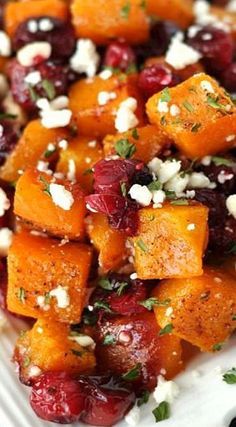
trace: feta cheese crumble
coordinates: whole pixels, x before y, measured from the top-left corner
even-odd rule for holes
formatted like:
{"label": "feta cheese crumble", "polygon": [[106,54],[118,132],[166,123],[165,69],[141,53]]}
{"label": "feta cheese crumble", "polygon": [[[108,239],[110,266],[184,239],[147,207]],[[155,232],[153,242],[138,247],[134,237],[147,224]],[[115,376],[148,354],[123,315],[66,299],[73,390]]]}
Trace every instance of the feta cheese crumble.
{"label": "feta cheese crumble", "polygon": [[76,50],[74,54],[70,59],[70,65],[73,70],[79,73],[84,73],[90,78],[95,76],[99,63],[100,59],[99,55],[96,50],[96,45],[89,39],[79,39],[77,42]]}
{"label": "feta cheese crumble", "polygon": [[11,54],[11,41],[9,37],[6,32],[2,31],[0,31],[0,56],[9,57]]}
{"label": "feta cheese crumble", "polygon": [[130,189],[129,191],[130,197],[142,206],[149,206],[151,202],[152,198],[152,192],[146,187],[148,186],[143,186],[139,184],[134,184]]}
{"label": "feta cheese crumble", "polygon": [[60,285],[58,287],[50,291],[50,295],[51,297],[55,297],[57,301],[57,304],[58,308],[62,308],[63,309],[67,308],[70,304],[70,299],[67,288],[64,287]]}
{"label": "feta cheese crumble", "polygon": [[10,202],[4,190],[0,187],[0,217],[4,216],[5,212],[10,208]]}
{"label": "feta cheese crumble", "polygon": [[192,231],[195,230],[196,227],[194,223],[190,223],[192,224],[188,224],[187,229],[188,231]]}
{"label": "feta cheese crumble", "polygon": [[42,125],[46,128],[49,129],[60,127],[65,127],[69,125],[72,116],[72,112],[70,110],[66,109],[61,109],[63,110],[53,111],[43,110],[40,112],[41,120]]}
{"label": "feta cheese crumble", "polygon": [[158,180],[163,184],[164,184],[171,179],[180,171],[181,167],[181,161],[173,159],[174,160],[166,160],[165,162],[161,162],[159,165],[159,169],[157,171]]}
{"label": "feta cheese crumble", "polygon": [[209,93],[214,93],[214,89],[211,83],[206,80],[202,80],[204,81],[201,81],[200,85],[201,89]]}
{"label": "feta cheese crumble", "polygon": [[62,149],[62,150],[66,150],[68,147],[68,141],[64,139],[60,140],[58,143],[58,147]]}
{"label": "feta cheese crumble", "polygon": [[32,85],[30,86],[34,86],[36,85],[42,80],[41,75],[42,74],[38,71],[34,71],[32,72],[31,72],[25,76],[24,81],[26,83]]}
{"label": "feta cheese crumble", "polygon": [[138,408],[137,404],[135,405],[134,405],[132,409],[129,411],[125,417],[125,420],[128,425],[133,427],[137,425],[139,423],[140,419],[141,412],[139,406]]}
{"label": "feta cheese crumble", "polygon": [[92,339],[93,338],[87,335],[79,334],[78,335],[70,336],[69,335],[68,339],[77,343],[82,347],[92,347],[94,350],[96,343],[95,345],[95,341]]}
{"label": "feta cheese crumble", "polygon": [[236,194],[232,194],[234,195],[230,195],[226,200],[226,206],[230,215],[232,215],[236,220]]}
{"label": "feta cheese crumble", "polygon": [[116,113],[115,126],[116,130],[119,132],[125,132],[133,128],[138,125],[139,122],[134,112],[136,111],[137,107],[137,100],[132,97],[127,98],[127,99],[120,103],[119,107]]}
{"label": "feta cheese crumble", "polygon": [[177,33],[171,40],[170,45],[166,54],[165,61],[175,69],[179,70],[183,69],[189,65],[197,63],[201,59],[202,55],[197,51],[183,42],[183,33]]}
{"label": "feta cheese crumble", "polygon": [[70,210],[74,202],[73,194],[69,191],[62,185],[51,183],[49,186],[49,190],[53,201],[55,205],[67,211]]}
{"label": "feta cheese crumble", "polygon": [[44,18],[40,20],[38,24],[38,28],[39,30],[44,32],[48,32],[52,30],[53,30],[54,26],[54,25],[51,19],[47,18]]}
{"label": "feta cheese crumble", "polygon": [[102,71],[99,75],[99,77],[103,80],[108,80],[112,75],[112,71],[110,69],[106,69]]}
{"label": "feta cheese crumble", "polygon": [[6,227],[4,227],[0,229],[0,256],[7,256],[9,247],[11,246],[13,236],[13,232],[8,228]]}
{"label": "feta cheese crumble", "polygon": [[116,99],[117,96],[115,92],[112,92],[102,91],[98,93],[98,103],[100,106],[104,106],[105,105],[110,101]]}
{"label": "feta cheese crumble", "polygon": [[158,376],[158,381],[157,386],[154,391],[153,396],[156,402],[159,404],[164,401],[169,402],[167,403],[172,404],[179,394],[180,391],[178,385],[173,381],[168,381],[161,375]]}
{"label": "feta cheese crumble", "polygon": [[18,50],[17,55],[17,59],[19,63],[23,66],[28,67],[33,65],[35,57],[39,56],[45,59],[45,60],[49,58],[50,57],[52,52],[52,48],[50,44],[47,42],[34,42],[29,44],[28,44]]}

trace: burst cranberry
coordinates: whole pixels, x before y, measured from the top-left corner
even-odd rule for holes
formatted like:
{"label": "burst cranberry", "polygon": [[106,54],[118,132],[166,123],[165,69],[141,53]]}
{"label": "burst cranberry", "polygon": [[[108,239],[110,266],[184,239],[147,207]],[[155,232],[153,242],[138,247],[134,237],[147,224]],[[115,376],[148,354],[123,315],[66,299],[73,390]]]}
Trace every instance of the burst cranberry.
{"label": "burst cranberry", "polygon": [[86,204],[89,210],[98,212],[103,213],[109,216],[119,213],[124,211],[126,206],[126,202],[125,198],[114,194],[94,194],[90,195],[85,198]]}
{"label": "burst cranberry", "polygon": [[99,426],[113,426],[122,419],[134,403],[135,401],[135,394],[128,387],[126,383],[115,378],[105,377],[91,377],[87,378],[81,378],[78,383],[82,386],[84,395],[86,396],[85,401],[85,410],[81,416],[81,421],[82,421],[88,424]]}
{"label": "burst cranberry", "polygon": [[79,382],[71,378],[68,374],[61,372],[47,372],[38,377],[33,386],[30,401],[32,407],[39,417],[45,420],[65,424],[72,423],[78,421],[81,414],[84,408],[84,395],[82,392]]}
{"label": "burst cranberry", "polygon": [[125,183],[128,184],[135,172],[136,163],[131,160],[126,160],[118,159],[116,160],[102,160],[97,163],[94,167],[94,191],[98,193],[106,193],[121,194],[121,183]]}
{"label": "burst cranberry", "polygon": [[147,289],[141,281],[137,280],[130,285],[127,291],[123,291],[125,292],[119,296],[116,292],[112,292],[108,297],[108,302],[111,310],[118,314],[123,315],[129,315],[143,313],[147,310],[139,303],[147,298]]}
{"label": "burst cranberry", "polygon": [[14,148],[19,138],[19,132],[13,120],[2,120],[0,124],[1,128],[0,137],[0,164],[1,166],[4,162],[7,156]]}
{"label": "burst cranberry", "polygon": [[139,220],[138,213],[138,205],[134,202],[128,200],[126,206],[125,210],[123,212],[121,211],[109,217],[109,222],[112,227],[121,231],[124,231],[128,236],[132,236],[135,235],[138,229]]}
{"label": "burst cranberry", "polygon": [[230,92],[235,93],[236,91],[236,62],[234,62],[225,69],[221,76],[221,82],[222,84],[225,88],[227,90]]}
{"label": "burst cranberry", "polygon": [[188,43],[202,54],[204,63],[207,69],[214,73],[225,70],[231,63],[233,58],[233,42],[232,38],[230,34],[220,29],[208,26],[200,29],[194,37],[188,39]]}
{"label": "burst cranberry", "polygon": [[[65,59],[71,56],[75,48],[75,36],[74,31],[72,26],[69,22],[65,22],[59,19],[54,18],[45,16],[47,17],[39,17],[32,19],[27,20],[20,24],[17,29],[14,35],[13,40],[13,48],[17,50],[29,43],[40,41],[46,41],[51,45],[52,49],[52,57],[55,59]],[[40,28],[43,28],[45,21],[52,25],[52,29],[48,31],[44,31]],[[30,24],[33,22],[37,26],[37,30],[34,32],[30,32]]]}
{"label": "burst cranberry", "polygon": [[126,71],[129,67],[136,63],[136,57],[134,51],[127,43],[123,42],[115,41],[117,42],[112,42],[107,48],[105,54],[104,62],[104,66],[110,66],[108,67],[118,68],[122,71]]}
{"label": "burst cranberry", "polygon": [[141,72],[139,76],[138,84],[140,88],[145,96],[147,98],[162,90],[168,86],[170,87],[178,84],[180,80],[178,76],[173,73],[165,66],[161,64],[154,64],[154,65],[144,68]]}

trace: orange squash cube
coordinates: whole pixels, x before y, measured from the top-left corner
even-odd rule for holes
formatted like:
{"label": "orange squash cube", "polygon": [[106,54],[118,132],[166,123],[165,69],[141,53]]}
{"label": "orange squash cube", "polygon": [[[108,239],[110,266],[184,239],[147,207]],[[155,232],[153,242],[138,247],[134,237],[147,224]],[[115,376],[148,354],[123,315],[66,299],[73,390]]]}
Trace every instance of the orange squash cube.
{"label": "orange squash cube", "polygon": [[126,238],[125,234],[117,230],[111,228],[109,224],[106,216],[102,214],[97,213],[89,215],[86,219],[87,227],[87,231],[90,239],[94,246],[97,250],[99,254],[99,265],[102,275],[110,271],[115,271],[124,264],[127,259]]}
{"label": "orange squash cube", "polygon": [[85,304],[87,295],[86,286],[91,263],[92,251],[89,245],[77,243],[68,243],[62,244],[60,241],[41,236],[37,236],[25,231],[23,231],[14,237],[12,245],[9,251],[8,262],[8,275],[9,279],[7,299],[8,309],[15,313],[35,318],[49,318],[57,321],[71,323],[79,323],[81,318],[81,314]]}
{"label": "orange squash cube", "polygon": [[[203,73],[201,73],[190,78],[181,84],[169,90],[168,89],[157,94],[150,98],[147,103],[147,113],[151,122],[159,126],[169,137],[173,139],[179,150],[184,154],[190,158],[195,158],[217,153],[224,150],[229,150],[236,143],[233,137],[236,133],[236,109],[230,97],[217,83],[214,79]],[[173,104],[175,107],[175,112],[173,112]]]}
{"label": "orange squash cube", "polygon": [[104,152],[105,156],[109,156],[116,153],[115,146],[118,141],[122,139],[128,139],[130,143],[134,145],[136,149],[132,157],[141,160],[146,163],[147,163],[161,152],[165,148],[171,143],[171,140],[153,125],[146,125],[146,126],[132,130],[123,133],[119,133],[115,135],[108,135],[104,138],[103,142],[104,148]]}
{"label": "orange squash cube", "polygon": [[[131,75],[120,74],[111,76],[107,81],[98,76],[95,77],[91,80],[83,79],[75,83],[71,88],[69,94],[69,107],[72,111],[74,120],[78,127],[80,135],[85,135],[91,137],[100,137],[102,138],[108,134],[115,134],[116,132],[115,123],[116,113],[122,101],[126,100],[127,98],[132,97],[137,100],[137,108],[135,111],[135,115],[138,121],[138,125],[142,125],[144,118],[144,104],[137,85],[137,75]],[[115,98],[110,100],[104,105],[99,105],[99,94],[102,92],[107,92]]]}
{"label": "orange squash cube", "polygon": [[51,129],[47,129],[43,127],[39,120],[33,120],[27,124],[19,141],[15,148],[9,156],[4,164],[0,169],[0,178],[8,182],[15,182],[19,177],[19,171],[23,171],[27,168],[36,166],[39,159],[46,161],[50,161],[45,156],[46,151],[49,144],[53,144],[56,145],[59,141],[68,137],[68,133],[64,128]]}
{"label": "orange squash cube", "polygon": [[95,4],[93,0],[73,0],[71,5],[72,21],[74,25],[77,36],[79,37],[92,39],[96,44],[108,44],[112,39],[119,38],[125,39],[129,44],[139,44],[148,40],[149,34],[149,23],[145,8],[140,0],[131,0],[128,2],[125,0],[98,0]]}
{"label": "orange squash cube", "polygon": [[93,180],[93,176],[90,172],[95,163],[96,163],[103,158],[103,151],[99,142],[88,137],[78,136],[71,140],[66,150],[62,150],[59,156],[59,160],[56,167],[57,171],[65,174],[65,177],[68,173],[70,163],[73,162],[75,169],[75,177],[76,179],[86,191],[91,192]]}
{"label": "orange squash cube", "polygon": [[16,30],[20,24],[30,18],[37,18],[45,16],[66,20],[68,17],[68,7],[65,1],[59,0],[27,0],[25,1],[21,1],[7,2],[5,8],[4,21],[6,30],[10,37],[14,37],[13,36]]}
{"label": "orange squash cube", "polygon": [[177,24],[184,29],[190,25],[193,20],[193,1],[191,0],[147,0],[147,10],[150,15],[153,15],[161,19],[174,21]]}
{"label": "orange squash cube", "polygon": [[95,366],[96,362],[92,346],[88,347],[83,347],[76,341],[77,335],[71,332],[70,326],[66,324],[60,324],[52,320],[44,319],[38,319],[30,331],[25,331],[19,338],[16,344],[14,355],[14,360],[18,363],[20,370],[20,376],[22,381],[26,383],[41,372],[54,371],[63,371],[72,374],[91,374]]}
{"label": "orange squash cube", "polygon": [[[24,223],[28,224],[35,229],[41,230],[45,230],[50,234],[59,237],[75,240],[83,239],[85,230],[84,221],[86,210],[84,198],[84,194],[79,184],[75,184],[69,181],[56,180],[54,177],[52,178],[46,174],[35,170],[29,169],[20,177],[17,183],[14,202],[14,212]],[[53,198],[47,190],[51,183],[64,186],[65,190],[69,192],[73,199],[73,202],[70,208],[66,210],[54,202]]]}
{"label": "orange squash cube", "polygon": [[208,234],[208,228],[207,224],[208,214],[208,208],[200,204],[190,201],[188,206],[165,204],[162,208],[156,209],[151,207],[140,209],[139,214],[139,226],[138,231],[135,237],[131,238],[135,250],[134,263],[138,278],[146,280],[151,279],[180,278],[198,276],[202,274],[202,259]]}
{"label": "orange squash cube", "polygon": [[154,307],[154,309],[158,324],[163,328],[168,324],[172,324],[172,333],[198,347],[203,351],[218,351],[236,327],[236,294],[235,279],[227,273],[223,269],[206,267],[203,276],[185,279],[172,279],[161,282],[154,290],[153,296],[163,301],[170,300],[169,304],[170,310],[166,307]]}

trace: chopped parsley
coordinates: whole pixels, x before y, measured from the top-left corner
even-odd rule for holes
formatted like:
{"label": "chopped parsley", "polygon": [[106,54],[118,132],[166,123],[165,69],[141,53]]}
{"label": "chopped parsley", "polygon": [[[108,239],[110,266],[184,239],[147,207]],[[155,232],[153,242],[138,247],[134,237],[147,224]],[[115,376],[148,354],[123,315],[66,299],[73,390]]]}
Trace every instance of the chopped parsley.
{"label": "chopped parsley", "polygon": [[168,402],[164,401],[160,403],[152,412],[155,418],[156,422],[159,422],[164,420],[170,418],[170,407]]}
{"label": "chopped parsley", "polygon": [[108,313],[112,313],[112,311],[109,306],[109,304],[103,301],[96,301],[94,304],[94,308],[97,309],[101,309]]}
{"label": "chopped parsley", "polygon": [[23,367],[26,368],[30,365],[31,361],[30,357],[28,356],[26,356],[23,361]]}
{"label": "chopped parsley", "polygon": [[50,304],[50,298],[51,300],[50,292],[46,292],[45,295],[45,304]]}
{"label": "chopped parsley", "polygon": [[232,368],[226,372],[223,376],[223,381],[224,381],[228,384],[236,384],[236,368],[234,367]]}
{"label": "chopped parsley", "polygon": [[105,277],[101,277],[103,278],[100,278],[98,283],[100,287],[106,290],[112,290],[113,288],[112,282],[107,278]]}
{"label": "chopped parsley", "polygon": [[50,186],[46,179],[41,175],[40,174],[39,179],[44,185],[43,192],[50,196],[51,198]]}
{"label": "chopped parsley", "polygon": [[139,378],[142,365],[140,364],[142,363],[138,363],[138,364],[131,369],[131,370],[126,373],[122,375],[122,378],[127,381],[133,381]]}
{"label": "chopped parsley", "polygon": [[207,97],[207,104],[213,108],[215,109],[222,110],[222,109],[225,110],[226,108],[226,106],[225,105],[218,102],[219,101],[219,97],[215,97],[215,99],[213,96],[209,95]]}
{"label": "chopped parsley", "polygon": [[162,102],[170,102],[171,98],[170,92],[168,87],[166,87],[166,88],[162,90],[160,100]]}
{"label": "chopped parsley", "polygon": [[17,115],[8,113],[0,113],[0,120],[9,119],[16,119],[17,117]]}
{"label": "chopped parsley", "polygon": [[132,137],[136,140],[140,139],[139,138],[139,136],[137,128],[134,128],[132,131]]}
{"label": "chopped parsley", "polygon": [[140,5],[140,7],[144,10],[145,10],[147,6],[146,1],[147,0],[141,0]]}
{"label": "chopped parsley", "polygon": [[201,127],[203,125],[200,123],[194,123],[191,128],[191,132],[193,133],[197,133]]}
{"label": "chopped parsley", "polygon": [[166,117],[164,116],[162,116],[160,122],[162,126],[165,126],[167,124]]}
{"label": "chopped parsley", "polygon": [[185,206],[189,204],[189,203],[187,199],[176,199],[178,200],[174,200],[169,203],[172,205],[181,206]]}
{"label": "chopped parsley", "polygon": [[154,306],[160,306],[158,307],[168,306],[170,302],[170,299],[167,299],[162,301],[157,298],[153,297],[151,297],[147,299],[138,303],[143,306],[148,310],[150,311],[152,310]]}
{"label": "chopped parsley", "polygon": [[127,1],[121,9],[120,13],[122,18],[127,19],[129,18],[130,10],[131,10],[131,6],[130,1]]}
{"label": "chopped parsley", "polygon": [[18,298],[20,302],[24,304],[25,302],[26,296],[25,289],[22,287],[21,286],[18,290],[17,294],[17,298]]}
{"label": "chopped parsley", "polygon": [[125,182],[121,182],[123,183],[120,183],[121,192],[123,197],[126,197],[127,193],[126,183]]}
{"label": "chopped parsley", "polygon": [[223,342],[218,342],[220,343],[217,343],[212,346],[212,350],[215,352],[217,352],[221,350],[224,344]]}
{"label": "chopped parsley", "polygon": [[171,323],[168,324],[163,328],[160,330],[158,335],[161,336],[165,335],[166,334],[170,334],[172,332],[173,328],[173,324]]}
{"label": "chopped parsley", "polygon": [[194,112],[194,108],[193,108],[192,104],[190,104],[187,100],[183,102],[183,105],[187,111],[192,112]]}
{"label": "chopped parsley", "polygon": [[108,334],[104,337],[103,344],[103,345],[107,345],[106,346],[115,344],[116,343],[116,339],[114,335],[110,334]]}
{"label": "chopped parsley", "polygon": [[117,295],[120,296],[121,296],[124,290],[128,285],[128,283],[126,282],[119,282],[119,286],[116,291]]}
{"label": "chopped parsley", "polygon": [[89,168],[87,169],[83,172],[83,176],[89,175],[93,174],[93,169]]}
{"label": "chopped parsley", "polygon": [[148,249],[146,245],[143,241],[144,240],[140,239],[137,241],[137,245],[143,252],[147,253],[145,252],[148,252]]}
{"label": "chopped parsley", "polygon": [[73,349],[71,349],[72,354],[79,357],[83,356],[84,352],[85,351],[80,351]]}
{"label": "chopped parsley", "polygon": [[44,153],[44,157],[46,158],[50,158],[53,153],[55,153],[56,149],[55,145],[54,148],[50,150],[51,149],[47,149]]}
{"label": "chopped parsley", "polygon": [[232,320],[235,321],[236,319],[236,314],[235,314],[232,316]]}
{"label": "chopped parsley", "polygon": [[159,190],[162,188],[162,184],[157,180],[155,181],[154,181],[149,184],[148,183],[148,188],[150,191],[154,191]]}
{"label": "chopped parsley", "polygon": [[55,88],[52,82],[46,79],[44,79],[41,84],[49,100],[53,100],[55,97],[56,93]]}
{"label": "chopped parsley", "polygon": [[213,163],[217,166],[232,166],[232,161],[228,159],[226,159],[222,157],[217,156],[213,156],[211,160],[212,160]]}
{"label": "chopped parsley", "polygon": [[121,139],[116,142],[115,147],[116,153],[122,158],[128,159],[129,158],[136,152],[136,148],[134,144],[130,143],[128,139]]}
{"label": "chopped parsley", "polygon": [[144,390],[142,394],[138,400],[137,401],[137,406],[139,407],[143,405],[144,404],[148,403],[150,395],[150,392],[148,390]]}
{"label": "chopped parsley", "polygon": [[87,325],[94,326],[96,324],[98,319],[97,320],[97,315],[93,312],[91,312],[86,308],[84,311],[82,319],[84,324]]}
{"label": "chopped parsley", "polygon": [[29,94],[32,101],[35,102],[39,99],[39,97],[37,93],[31,85],[28,85]]}

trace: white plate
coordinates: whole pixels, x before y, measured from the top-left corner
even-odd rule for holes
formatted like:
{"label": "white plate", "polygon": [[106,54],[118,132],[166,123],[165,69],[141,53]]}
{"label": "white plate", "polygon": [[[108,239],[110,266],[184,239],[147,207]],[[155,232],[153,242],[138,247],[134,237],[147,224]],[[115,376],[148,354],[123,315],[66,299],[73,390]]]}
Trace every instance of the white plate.
{"label": "white plate", "polygon": [[[156,424],[151,411],[156,406],[154,401],[142,406],[142,412],[140,422],[137,427],[152,427],[156,426],[165,427],[228,427],[232,418],[236,416],[236,385],[229,385],[222,381],[222,373],[236,365],[236,337],[234,336],[230,341],[223,351],[214,355],[202,355],[191,362],[186,371],[178,376],[175,380],[180,387],[180,395],[171,406],[171,419],[164,421],[160,424]],[[25,326],[22,322],[11,317],[7,318],[7,322],[0,335],[0,427],[58,427],[58,424],[44,422],[39,420],[32,411],[28,401],[29,389],[21,385],[14,370],[14,366],[11,362],[11,358],[15,341],[18,335],[18,331]],[[198,371],[200,376],[196,378],[194,376],[194,370]],[[126,423],[122,422],[117,427],[127,427]],[[82,426],[82,424],[78,424],[77,427]]]}

